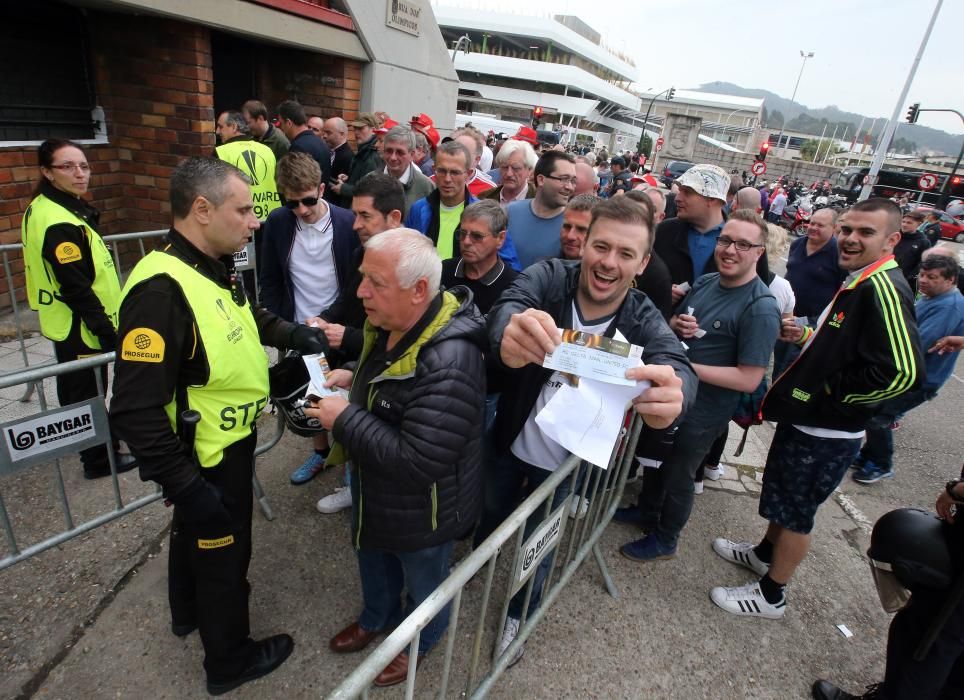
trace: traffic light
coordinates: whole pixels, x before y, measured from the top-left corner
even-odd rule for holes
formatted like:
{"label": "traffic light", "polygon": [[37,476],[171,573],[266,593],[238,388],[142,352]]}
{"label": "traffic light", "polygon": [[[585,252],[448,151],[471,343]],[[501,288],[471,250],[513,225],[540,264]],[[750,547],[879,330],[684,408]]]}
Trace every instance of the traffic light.
{"label": "traffic light", "polygon": [[766,158],[769,151],[770,145],[769,141],[765,141],[760,147],[760,150],[757,159],[759,161],[765,161]]}
{"label": "traffic light", "polygon": [[920,110],[920,103],[914,103],[909,107],[906,118],[907,123],[912,124],[916,123],[918,119]]}
{"label": "traffic light", "polygon": [[532,111],[532,127],[537,129],[540,124],[543,113],[543,108],[540,106],[535,106]]}
{"label": "traffic light", "polygon": [[671,100],[674,98],[675,94],[675,87],[671,87],[669,90],[667,97],[667,100]]}

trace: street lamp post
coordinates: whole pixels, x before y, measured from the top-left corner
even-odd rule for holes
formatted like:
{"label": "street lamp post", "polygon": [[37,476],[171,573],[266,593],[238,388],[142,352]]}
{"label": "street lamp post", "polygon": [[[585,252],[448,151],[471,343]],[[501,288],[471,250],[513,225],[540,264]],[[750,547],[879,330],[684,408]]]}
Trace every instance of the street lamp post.
{"label": "street lamp post", "polygon": [[[800,50],[800,55],[803,59],[800,70],[791,98],[791,103],[794,102],[797,91],[807,59],[814,57],[814,52],[806,52]],[[788,117],[785,116],[777,141],[777,147],[780,148],[780,144],[783,136],[786,123]],[[783,149],[782,157],[786,158],[786,145]],[[787,141],[787,146],[789,141],[789,135]]]}

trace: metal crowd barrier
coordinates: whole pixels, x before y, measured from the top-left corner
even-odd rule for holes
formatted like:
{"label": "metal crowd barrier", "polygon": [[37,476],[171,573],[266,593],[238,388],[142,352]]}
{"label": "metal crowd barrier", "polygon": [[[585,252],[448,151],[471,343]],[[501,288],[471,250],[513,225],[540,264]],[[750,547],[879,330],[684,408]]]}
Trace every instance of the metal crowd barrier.
{"label": "metal crowd barrier", "polygon": [[[437,691],[420,688],[417,696],[447,698],[455,659],[464,660],[464,682],[457,695],[478,699],[486,696],[584,561],[592,553],[609,594],[618,599],[618,593],[597,543],[619,505],[632,463],[642,422],[636,415],[622,432],[606,470],[588,466],[572,455],[488,537],[453,570],[447,579],[390,634],[328,697],[332,699],[368,698],[369,688],[378,674],[401,652],[406,650],[410,659],[416,659],[421,630],[450,603],[452,608],[445,641],[440,682]],[[522,618],[518,635],[500,657],[497,648],[513,594],[525,587],[525,610],[529,607],[534,575],[540,561],[548,555],[552,563],[544,583],[541,606]],[[477,621],[470,645],[463,642],[457,658],[455,649],[465,586],[485,568],[485,581],[477,609],[464,616]],[[487,621],[501,550],[512,539],[512,565],[507,570],[510,577],[497,617]],[[487,629],[495,629],[494,651],[487,669],[483,660],[483,640]],[[550,514],[554,490],[568,479],[571,495]],[[414,698],[418,664],[409,663],[405,698]],[[527,518],[541,510],[543,522],[527,539],[523,537]],[[581,505],[588,498],[588,510],[568,528],[571,501]],[[552,580],[558,567],[558,578]]]}
{"label": "metal crowd barrier", "polygon": [[[53,460],[54,484],[60,501],[64,524],[63,531],[21,549],[1,491],[0,496],[0,524],[3,528],[10,554],[0,559],[0,571],[160,499],[160,490],[125,503],[121,494],[106,407],[104,386],[99,368],[113,362],[116,354],[112,352],[54,365],[44,365],[0,376],[0,389],[23,384],[42,384],[43,380],[78,370],[94,370],[99,395],[84,402],[48,409],[43,388],[37,393],[41,412],[0,424],[0,477],[15,474],[39,465],[49,465]],[[107,446],[114,500],[114,508],[78,525],[74,520],[61,468],[61,457],[100,444]],[[255,472],[253,479],[254,493],[266,518],[271,521],[275,516]],[[284,423],[279,413],[276,423],[276,432],[268,441],[259,445],[255,451],[255,457],[268,451],[280,441],[284,431]]]}

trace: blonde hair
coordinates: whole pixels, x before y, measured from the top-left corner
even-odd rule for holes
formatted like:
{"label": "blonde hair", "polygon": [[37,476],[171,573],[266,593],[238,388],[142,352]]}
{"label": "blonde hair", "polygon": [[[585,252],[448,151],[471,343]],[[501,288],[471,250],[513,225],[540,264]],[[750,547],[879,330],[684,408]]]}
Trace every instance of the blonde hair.
{"label": "blonde hair", "polygon": [[772,223],[767,223],[767,233],[764,240],[769,264],[774,265],[778,263],[782,257],[784,257],[789,246],[789,232],[784,228]]}

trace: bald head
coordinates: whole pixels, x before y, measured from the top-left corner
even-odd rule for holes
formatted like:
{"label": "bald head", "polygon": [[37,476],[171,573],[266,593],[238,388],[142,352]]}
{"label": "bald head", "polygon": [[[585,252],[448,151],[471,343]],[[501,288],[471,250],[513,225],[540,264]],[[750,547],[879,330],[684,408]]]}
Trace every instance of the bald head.
{"label": "bald head", "polygon": [[596,189],[596,176],[591,166],[586,163],[578,160],[575,164],[576,174],[576,185],[574,195],[589,193],[594,193]]}
{"label": "bald head", "polygon": [[332,117],[325,121],[322,130],[322,137],[331,150],[337,148],[347,141],[348,131],[347,123],[340,117]]}
{"label": "bald head", "polygon": [[753,187],[743,187],[737,193],[733,209],[750,209],[758,214],[761,209],[761,196],[760,191]]}

